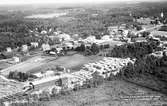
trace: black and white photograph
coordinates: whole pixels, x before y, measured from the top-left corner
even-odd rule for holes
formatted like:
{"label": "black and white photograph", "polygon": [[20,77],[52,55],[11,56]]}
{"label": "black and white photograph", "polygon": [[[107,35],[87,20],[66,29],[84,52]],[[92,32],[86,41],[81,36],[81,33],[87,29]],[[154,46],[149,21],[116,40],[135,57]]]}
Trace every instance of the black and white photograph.
{"label": "black and white photograph", "polygon": [[167,106],[167,0],[0,0],[0,106]]}

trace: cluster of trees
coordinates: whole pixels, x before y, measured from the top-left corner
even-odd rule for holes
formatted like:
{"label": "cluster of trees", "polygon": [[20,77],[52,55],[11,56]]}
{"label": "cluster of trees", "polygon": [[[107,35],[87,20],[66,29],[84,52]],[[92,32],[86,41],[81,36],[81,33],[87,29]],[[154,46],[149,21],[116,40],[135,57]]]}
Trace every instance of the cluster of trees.
{"label": "cluster of trees", "polygon": [[137,24],[133,24],[133,27],[136,28],[137,31],[142,30],[142,26]]}
{"label": "cluster of trees", "polygon": [[145,56],[146,54],[150,54],[151,53],[156,49],[158,45],[154,44],[156,43],[146,42],[135,42],[137,43],[128,44],[130,43],[123,45],[114,47],[112,51],[110,51],[109,56],[116,57],[122,57],[120,58],[126,57],[137,58],[141,58]]}
{"label": "cluster of trees", "polygon": [[[39,33],[43,30],[49,31],[51,29],[53,30],[47,34],[50,35],[52,35],[54,31],[60,30],[66,33],[73,35],[73,34],[77,34],[84,38],[91,35],[96,36],[96,38],[101,38],[102,35],[109,34],[108,30],[108,26],[121,24],[122,23],[128,23],[133,22],[132,16],[131,18],[129,15],[129,13],[125,12],[121,12],[117,11],[114,13],[111,11],[103,12],[99,10],[93,9],[84,9],[87,11],[76,13],[78,14],[71,14],[64,18],[72,17],[74,17],[73,18],[67,21],[63,21],[60,19],[48,19],[44,20],[40,19],[36,20],[37,19],[30,20],[29,18],[28,20],[24,19],[9,19],[0,23],[0,39],[4,39],[0,41],[1,46],[0,47],[0,51],[5,50],[5,48],[9,46],[13,48],[14,48],[19,45],[26,43],[30,43],[29,42],[34,40],[34,38],[41,39],[43,38],[34,37],[34,33],[29,33],[29,30],[33,30],[35,32]],[[94,16],[91,14],[96,13],[98,14],[98,16]]]}
{"label": "cluster of trees", "polygon": [[85,44],[80,44],[82,45],[78,47],[77,46],[76,51],[83,52],[86,54],[84,55],[95,55],[99,53],[100,49],[100,47],[95,43],[93,43],[90,47],[86,47]]}
{"label": "cluster of trees", "polygon": [[161,31],[167,31],[167,26],[163,26],[158,30]]}
{"label": "cluster of trees", "polygon": [[166,76],[165,76],[167,72],[166,70],[165,70],[167,66],[167,61],[166,63],[167,57],[167,56],[163,54],[163,55],[152,54],[148,54],[147,56],[146,54],[144,58],[137,59],[135,63],[134,64],[128,63],[129,64],[125,67],[123,69],[122,73],[123,77],[128,78],[133,78],[139,75],[145,74],[143,75],[145,75],[149,74],[155,76],[159,78],[166,79]]}
{"label": "cluster of trees", "polygon": [[16,71],[11,71],[8,76],[9,79],[12,79],[17,80],[22,82],[26,81],[30,78],[35,79],[33,78],[38,78],[36,76],[29,73],[25,73]]}

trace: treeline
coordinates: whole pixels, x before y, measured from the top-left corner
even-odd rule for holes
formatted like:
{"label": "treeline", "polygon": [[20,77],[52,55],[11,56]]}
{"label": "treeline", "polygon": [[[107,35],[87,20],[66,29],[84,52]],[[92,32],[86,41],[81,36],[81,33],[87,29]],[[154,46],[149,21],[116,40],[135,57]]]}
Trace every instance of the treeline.
{"label": "treeline", "polygon": [[136,76],[144,74],[145,75],[149,74],[153,76],[158,77],[158,78],[166,81],[167,73],[166,69],[167,65],[166,58],[167,60],[167,56],[165,51],[162,56],[161,52],[160,54],[149,54],[147,55],[143,58],[137,59],[135,63],[133,64],[131,64],[129,63],[126,68],[125,66],[122,72],[122,75],[127,78],[135,78]]}
{"label": "treeline", "polygon": [[100,47],[95,43],[91,44],[91,46],[87,47],[86,48],[85,44],[81,44],[80,46],[75,49],[75,51],[82,52],[84,52],[84,55],[95,55],[99,53],[100,49]]}
{"label": "treeline", "polygon": [[26,73],[14,71],[13,72],[11,71],[8,76],[9,79],[12,79],[23,82],[26,81],[31,78],[32,79],[38,78],[36,76],[29,73]]}
{"label": "treeline", "polygon": [[123,45],[114,47],[113,50],[109,51],[111,52],[107,54],[112,57],[119,57],[123,58],[126,57],[135,58],[139,59],[144,57],[146,54],[150,54],[151,53],[156,49],[157,49],[157,46],[160,45],[155,42],[137,42],[135,43],[130,43]]}
{"label": "treeline", "polygon": [[35,36],[30,36],[29,34],[21,33],[0,33],[0,40],[1,38],[0,43],[0,51],[2,51],[6,50],[7,47],[16,48],[16,47],[20,47],[24,44],[31,44],[29,43],[41,40],[37,37]]}
{"label": "treeline", "polygon": [[[56,23],[57,27],[61,29],[64,32],[71,34],[78,34],[83,37],[86,37],[90,35],[96,36],[96,38],[99,38],[104,35],[109,34],[108,29],[109,26],[124,24],[133,23],[133,17],[129,16],[129,14],[128,12],[124,13],[113,13],[111,9],[111,11],[105,11],[93,9],[87,9],[83,12],[79,12],[81,13],[69,15],[69,17],[73,17],[73,19],[68,20],[70,21],[65,21],[65,22],[60,20],[58,21],[60,22]],[[56,19],[52,20],[52,22],[55,22]]]}
{"label": "treeline", "polygon": [[34,26],[33,23],[29,23],[22,20],[12,19],[11,20],[3,21],[0,23],[0,32],[6,32],[21,33],[28,33],[29,29]]}

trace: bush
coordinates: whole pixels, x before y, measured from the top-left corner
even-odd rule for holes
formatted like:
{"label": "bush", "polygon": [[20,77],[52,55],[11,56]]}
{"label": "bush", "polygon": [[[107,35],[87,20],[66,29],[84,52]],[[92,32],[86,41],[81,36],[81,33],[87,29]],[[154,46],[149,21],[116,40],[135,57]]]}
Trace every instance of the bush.
{"label": "bush", "polygon": [[18,72],[16,71],[11,71],[8,76],[9,79],[13,79],[24,82],[25,81],[29,79],[30,78],[36,78],[38,77],[29,73]]}

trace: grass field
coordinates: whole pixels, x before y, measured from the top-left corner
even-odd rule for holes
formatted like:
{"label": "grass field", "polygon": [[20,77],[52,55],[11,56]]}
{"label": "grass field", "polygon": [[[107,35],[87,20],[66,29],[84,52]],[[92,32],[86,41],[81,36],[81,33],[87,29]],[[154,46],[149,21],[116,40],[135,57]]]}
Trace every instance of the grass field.
{"label": "grass field", "polygon": [[96,61],[102,58],[103,57],[95,56],[84,56],[80,54],[74,53],[75,54],[71,54],[66,56],[57,57],[51,56],[36,56],[32,57],[29,59],[25,61],[18,64],[14,65],[2,70],[1,71],[3,75],[9,75],[7,74],[11,71],[17,71],[15,70],[19,71],[24,72],[29,72],[33,73],[41,71],[45,71],[49,69],[55,69],[56,66],[62,66],[69,69],[74,70],[79,70],[82,65],[87,63]]}
{"label": "grass field", "polygon": [[160,96],[160,97],[164,95],[157,92],[151,91],[149,89],[143,88],[139,86],[128,83],[122,80],[116,80],[114,81],[107,81],[103,84],[99,86],[96,88],[82,89],[78,91],[74,92],[73,92],[68,95],[61,96],[52,101],[47,102],[46,101],[45,106],[156,106],[154,105],[159,106],[166,103],[164,102],[166,101],[158,100],[159,98],[152,100],[152,98],[148,98],[144,100],[138,100],[140,99],[132,100],[133,99],[126,100],[122,98],[126,98],[130,96]]}
{"label": "grass field", "polygon": [[62,66],[68,69],[71,69],[73,71],[79,71],[79,70],[83,65],[88,63],[97,61],[101,59],[102,59],[102,57],[96,56],[84,56],[80,54],[73,54],[75,55],[66,56],[58,57],[58,58],[43,65],[39,67],[32,70],[30,71],[32,72],[41,71],[39,70],[44,71],[45,71],[49,69],[53,69],[57,66]]}

